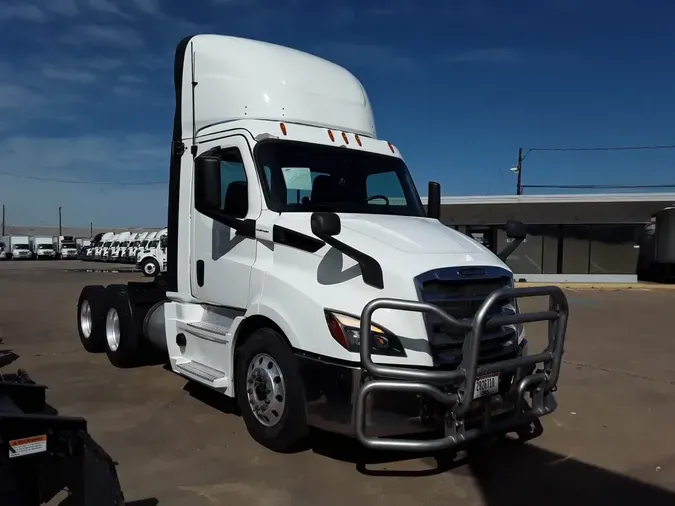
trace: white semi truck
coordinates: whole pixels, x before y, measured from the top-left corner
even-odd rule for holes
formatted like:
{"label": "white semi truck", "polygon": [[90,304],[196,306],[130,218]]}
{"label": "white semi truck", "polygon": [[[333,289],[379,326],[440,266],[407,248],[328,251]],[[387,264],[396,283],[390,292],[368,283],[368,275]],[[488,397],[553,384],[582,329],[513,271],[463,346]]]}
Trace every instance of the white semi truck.
{"label": "white semi truck", "polygon": [[99,241],[93,249],[93,260],[100,261],[102,258],[104,248],[109,247],[112,241],[112,239],[115,235],[114,232],[105,232],[101,237]]}
{"label": "white semi truck", "polygon": [[148,242],[145,248],[139,251],[137,259],[137,266],[146,277],[155,277],[161,273],[166,272],[167,262],[166,256],[167,244],[167,229],[163,229],[153,235],[153,239]]}
{"label": "white semi truck", "polygon": [[[168,271],[151,282],[84,287],[78,300],[77,319],[81,343],[89,351],[104,350],[114,365],[141,364],[148,353],[163,353],[174,372],[237,400],[250,435],[261,444],[281,452],[303,440],[312,426],[352,435],[369,449],[430,451],[444,449],[491,434],[511,432],[530,438],[540,417],[556,410],[555,392],[561,365],[568,314],[567,298],[557,287],[514,288],[513,273],[503,261],[527,235],[521,222],[508,222],[505,231],[514,241],[498,255],[440,222],[440,186],[430,182],[426,211],[397,147],[377,137],[370,102],[360,82],[344,68],[309,54],[267,43],[218,35],[197,35],[183,40],[177,47],[175,63],[176,97],[168,201]],[[548,320],[549,344],[542,353],[529,353],[523,324]],[[547,311],[519,313],[518,298],[547,296]],[[436,433],[434,438],[401,437],[418,431]]]}
{"label": "white semi truck", "polygon": [[36,259],[56,259],[58,256],[58,243],[56,237],[48,236],[35,236],[33,239],[33,243]]}

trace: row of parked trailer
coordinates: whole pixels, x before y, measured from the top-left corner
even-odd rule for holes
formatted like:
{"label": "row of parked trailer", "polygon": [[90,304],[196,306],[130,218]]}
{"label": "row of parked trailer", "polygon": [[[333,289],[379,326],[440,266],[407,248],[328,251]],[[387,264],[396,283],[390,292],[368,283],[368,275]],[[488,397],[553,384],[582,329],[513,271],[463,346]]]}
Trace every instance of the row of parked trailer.
{"label": "row of parked trailer", "polygon": [[45,260],[52,259],[77,259],[80,248],[89,242],[88,239],[81,238],[77,238],[73,236],[40,236],[18,235],[9,235],[0,237],[0,259],[15,260],[24,259],[28,260],[33,259]]}
{"label": "row of parked trailer", "polygon": [[153,277],[166,270],[166,251],[167,229],[157,231],[137,232],[126,231],[119,233],[110,232],[97,234],[91,239],[90,244],[82,247],[79,252],[79,258],[84,260],[136,264],[145,276]]}

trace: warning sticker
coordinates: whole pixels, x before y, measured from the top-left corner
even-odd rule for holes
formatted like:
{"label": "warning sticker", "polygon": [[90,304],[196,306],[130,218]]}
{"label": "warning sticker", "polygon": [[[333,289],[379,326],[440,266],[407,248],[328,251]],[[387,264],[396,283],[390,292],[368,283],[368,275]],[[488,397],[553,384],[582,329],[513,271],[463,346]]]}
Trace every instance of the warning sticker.
{"label": "warning sticker", "polygon": [[47,435],[40,435],[36,436],[9,441],[9,457],[11,458],[44,452],[47,450]]}

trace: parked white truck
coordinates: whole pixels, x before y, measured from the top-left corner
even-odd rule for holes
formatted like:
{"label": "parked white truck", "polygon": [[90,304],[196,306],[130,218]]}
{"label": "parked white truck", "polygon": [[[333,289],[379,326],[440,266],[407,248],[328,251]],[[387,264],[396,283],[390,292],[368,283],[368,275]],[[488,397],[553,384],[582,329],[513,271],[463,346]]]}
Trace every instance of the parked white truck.
{"label": "parked white truck", "polygon": [[136,238],[132,241],[130,243],[122,260],[125,263],[135,263],[136,258],[139,247],[143,244],[143,248],[146,243],[145,239],[150,232],[143,232],[138,234]]}
{"label": "parked white truck", "polygon": [[[361,83],[347,70],[315,56],[268,43],[215,35],[197,35],[183,40],[177,48],[175,75],[176,96],[168,202],[168,266],[166,275],[149,282],[84,287],[78,300],[77,319],[81,344],[90,351],[104,350],[114,365],[140,364],[148,350],[161,350],[176,373],[236,399],[249,432],[261,444],[282,452],[305,438],[310,425],[353,435],[366,447],[390,450],[441,450],[491,434],[511,432],[530,438],[540,417],[556,410],[555,392],[561,365],[568,313],[566,297],[557,287],[514,288],[513,274],[503,261],[527,235],[521,222],[508,222],[505,231],[514,241],[498,255],[440,222],[440,186],[430,182],[426,212],[405,163],[395,145],[377,138],[370,103]],[[529,354],[523,323],[549,321],[549,343],[544,352]],[[550,309],[534,313],[519,313],[519,297],[548,296]],[[432,440],[399,436],[422,431],[438,433]]]}
{"label": "parked white truck", "polygon": [[34,255],[33,243],[30,236],[18,235],[10,235],[9,238],[7,249],[10,253],[11,260],[27,259],[33,259]]}
{"label": "parked white truck", "polygon": [[128,245],[128,242],[131,235],[131,231],[125,231],[117,235],[116,239],[111,246],[108,257],[108,261],[118,262],[121,249],[125,247],[125,244]]}
{"label": "parked white truck", "polygon": [[76,259],[78,254],[78,250],[76,242],[76,238],[73,236],[58,236],[58,256],[62,259]]}
{"label": "parked white truck", "polygon": [[137,261],[137,266],[146,277],[155,277],[161,273],[166,271],[167,262],[166,258],[167,242],[167,229],[162,230],[153,234],[153,239],[149,241],[144,249],[139,250]]}
{"label": "parked white truck", "polygon": [[33,239],[34,250],[36,259],[48,259],[52,260],[57,258],[58,254],[57,251],[57,237],[48,236],[35,236]]}
{"label": "parked white truck", "polygon": [[93,253],[92,257],[93,260],[100,261],[102,258],[103,251],[105,247],[109,247],[112,241],[112,238],[116,235],[112,232],[107,232],[102,235],[100,239],[96,244],[96,245],[93,249]]}

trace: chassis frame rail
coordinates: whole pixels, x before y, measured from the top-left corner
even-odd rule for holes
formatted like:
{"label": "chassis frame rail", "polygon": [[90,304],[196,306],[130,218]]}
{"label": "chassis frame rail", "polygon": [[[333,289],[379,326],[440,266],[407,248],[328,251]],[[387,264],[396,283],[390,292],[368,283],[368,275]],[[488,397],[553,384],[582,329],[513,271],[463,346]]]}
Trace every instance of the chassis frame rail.
{"label": "chassis frame rail", "polygon": [[[554,396],[561,366],[569,311],[567,299],[563,291],[554,285],[541,287],[501,288],[488,295],[475,314],[472,321],[458,320],[433,304],[407,300],[380,298],[372,300],[363,309],[360,321],[360,357],[365,379],[358,392],[355,409],[356,436],[362,445],[370,449],[419,451],[423,452],[443,450],[488,434],[516,428],[554,411],[557,407]],[[373,312],[383,308],[433,314],[450,326],[466,331],[462,352],[462,360],[457,369],[446,371],[418,369],[373,363],[370,331]],[[367,401],[369,395],[378,390],[424,394],[446,406],[445,437],[427,440],[370,437],[366,435]],[[530,374],[520,378],[513,389],[515,404],[513,415],[504,420],[487,421],[481,428],[465,429],[464,420],[474,400],[474,385],[477,377],[491,373],[514,372],[520,370],[531,370]],[[548,321],[548,344],[543,352],[479,365],[478,360],[481,341],[484,331],[506,325],[539,322]],[[492,307],[505,299],[529,298],[547,295],[550,308],[546,311],[488,316]],[[442,387],[454,387],[456,393],[445,393]],[[532,406],[525,399],[525,394],[531,393]],[[535,372],[537,364],[544,366]]]}

